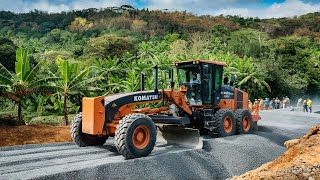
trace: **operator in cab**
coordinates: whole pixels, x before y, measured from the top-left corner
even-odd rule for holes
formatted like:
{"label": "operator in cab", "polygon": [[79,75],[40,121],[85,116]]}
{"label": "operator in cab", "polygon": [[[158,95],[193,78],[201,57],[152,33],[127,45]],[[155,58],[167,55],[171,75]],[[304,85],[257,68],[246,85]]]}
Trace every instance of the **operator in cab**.
{"label": "operator in cab", "polygon": [[193,72],[192,75],[192,79],[190,81],[191,84],[200,84],[200,80],[198,78],[198,74],[195,72]]}
{"label": "operator in cab", "polygon": [[198,105],[201,105],[202,104],[200,91],[201,89],[201,85],[200,87],[201,81],[198,79],[200,78],[200,74],[196,73],[197,72],[192,72],[192,79],[190,80],[191,90],[191,96],[192,98],[190,99],[190,103],[194,105],[200,104]]}

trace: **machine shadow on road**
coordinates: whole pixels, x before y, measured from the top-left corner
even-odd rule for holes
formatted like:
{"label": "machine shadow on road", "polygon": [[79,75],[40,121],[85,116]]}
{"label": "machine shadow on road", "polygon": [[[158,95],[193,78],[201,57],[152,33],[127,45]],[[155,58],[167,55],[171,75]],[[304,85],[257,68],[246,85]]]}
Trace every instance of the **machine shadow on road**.
{"label": "machine shadow on road", "polygon": [[[193,150],[192,148],[187,147],[177,144],[167,144],[157,143],[154,150],[149,156],[155,156],[168,153],[173,153],[182,151]],[[116,156],[120,156],[114,144],[110,142],[100,146],[94,146],[95,148],[104,149],[112,153],[112,155]]]}
{"label": "machine shadow on road", "polygon": [[279,132],[278,130],[277,132],[275,127],[263,126],[259,126],[259,130],[255,132],[254,133],[254,134],[267,139],[273,142],[278,145],[283,146],[284,146],[284,142],[291,139],[290,137],[283,135],[284,133],[279,128]]}
{"label": "machine shadow on road", "polygon": [[115,155],[119,155],[117,150],[115,146],[114,145],[106,144],[105,145],[97,146],[95,146],[95,147],[107,150],[113,153],[115,153]]}
{"label": "machine shadow on road", "polygon": [[[230,142],[228,141],[232,142],[236,139],[239,138],[243,138],[243,136],[258,136],[266,139],[280,146],[284,147],[284,142],[291,139],[289,136],[284,136],[285,132],[284,132],[279,129],[275,127],[263,126],[259,126],[259,130],[254,132],[250,134],[239,135],[226,137],[222,137],[223,141]],[[220,142],[220,138],[212,138],[212,137],[208,135],[204,135],[203,138],[204,139],[203,144],[203,150],[207,152],[211,152],[213,148],[211,146],[216,143],[214,141]]]}

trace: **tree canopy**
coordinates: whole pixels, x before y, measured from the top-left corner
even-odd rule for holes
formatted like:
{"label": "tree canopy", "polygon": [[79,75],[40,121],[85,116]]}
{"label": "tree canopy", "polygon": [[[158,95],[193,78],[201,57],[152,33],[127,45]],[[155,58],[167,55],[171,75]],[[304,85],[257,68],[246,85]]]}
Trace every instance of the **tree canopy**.
{"label": "tree canopy", "polygon": [[[152,67],[159,64],[159,88],[169,87],[167,72],[173,65],[175,61],[206,59],[226,62],[228,66],[224,68],[224,76],[229,78],[232,74],[237,76],[235,85],[249,92],[251,100],[258,98],[290,96],[294,98],[307,97],[315,97],[320,95],[320,13],[312,13],[294,18],[267,19],[249,18],[234,16],[198,16],[185,12],[163,12],[158,10],[138,9],[125,5],[126,6],[101,9],[93,9],[56,13],[48,13],[36,10],[28,13],[17,14],[0,10],[0,91],[0,95],[17,103],[19,107],[27,110],[48,113],[64,114],[66,118],[68,113],[77,111],[81,106],[81,96],[97,96],[139,90],[140,86],[139,76],[142,70],[146,75],[146,88],[152,88],[153,84]],[[39,89],[45,89],[45,86],[50,86],[50,92],[41,94],[37,93]]]}

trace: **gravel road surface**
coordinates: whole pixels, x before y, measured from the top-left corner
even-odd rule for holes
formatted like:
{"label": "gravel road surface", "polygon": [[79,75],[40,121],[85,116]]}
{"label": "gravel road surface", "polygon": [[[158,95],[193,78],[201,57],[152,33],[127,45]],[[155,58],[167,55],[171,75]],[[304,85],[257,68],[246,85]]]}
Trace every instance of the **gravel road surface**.
{"label": "gravel road surface", "polygon": [[[295,108],[294,111],[284,110],[261,111],[262,120],[259,123],[259,130],[254,134],[212,139],[208,137],[204,137],[204,148],[200,150],[192,150],[177,146],[170,145],[158,144],[150,156],[144,158],[129,160],[124,160],[122,156],[118,154],[113,143],[113,139],[108,140],[105,145],[97,147],[90,147],[80,148],[72,143],[60,143],[40,145],[26,145],[0,148],[0,179],[103,179],[197,179],[225,179],[232,176],[241,174],[257,167],[280,156],[286,149],[283,144],[287,140],[303,136],[313,125],[320,124],[320,114],[314,113],[304,113],[299,109]],[[314,111],[320,111],[320,106],[314,106]]]}

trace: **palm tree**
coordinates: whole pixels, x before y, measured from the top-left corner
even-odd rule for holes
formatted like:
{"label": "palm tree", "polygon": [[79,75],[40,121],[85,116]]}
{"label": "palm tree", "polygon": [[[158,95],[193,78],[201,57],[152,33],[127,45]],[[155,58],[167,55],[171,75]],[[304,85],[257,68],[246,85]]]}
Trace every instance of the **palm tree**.
{"label": "palm tree", "polygon": [[262,72],[253,64],[250,58],[249,59],[243,58],[245,59],[241,59],[239,58],[236,63],[236,67],[238,70],[239,71],[237,75],[239,80],[237,84],[241,86],[243,85],[248,92],[249,94],[253,94],[253,95],[257,94],[255,92],[264,88],[266,88],[270,93],[271,91],[271,89],[267,82],[264,80],[264,76]]}
{"label": "palm tree", "polygon": [[86,67],[82,69],[79,63],[75,63],[71,64],[70,65],[68,61],[62,59],[58,59],[57,61],[59,73],[59,79],[55,84],[55,88],[59,91],[57,92],[62,93],[63,99],[64,108],[64,113],[65,125],[68,125],[68,120],[67,101],[68,97],[72,94],[77,94],[81,92],[79,91],[92,90],[97,90],[97,88],[89,86],[88,85],[96,81],[101,79],[101,77],[91,77],[89,76],[90,72],[90,68]]}
{"label": "palm tree", "polygon": [[24,97],[33,93],[39,93],[48,92],[51,86],[48,82],[58,79],[54,77],[47,77],[41,79],[37,77],[37,73],[40,67],[41,62],[36,65],[31,69],[30,64],[28,57],[28,49],[24,49],[18,48],[16,52],[16,56],[15,73],[8,71],[0,62],[0,96],[4,97],[13,101],[18,105],[18,120],[24,123],[22,116],[22,101]]}
{"label": "palm tree", "polygon": [[220,50],[217,51],[217,52],[213,54],[209,54],[207,57],[203,57],[203,59],[210,59],[222,61],[226,63],[227,65],[228,66],[224,67],[223,74],[225,77],[230,77],[239,73],[239,70],[237,66],[237,60],[235,60],[240,58],[231,53],[225,53]]}

